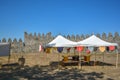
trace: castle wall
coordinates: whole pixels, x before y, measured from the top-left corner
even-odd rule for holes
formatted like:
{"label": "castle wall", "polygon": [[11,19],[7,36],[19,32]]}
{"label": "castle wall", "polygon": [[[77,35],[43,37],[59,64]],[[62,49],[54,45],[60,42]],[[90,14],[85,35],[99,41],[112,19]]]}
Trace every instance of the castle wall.
{"label": "castle wall", "polygon": [[[46,34],[42,34],[38,33],[39,34],[33,33],[35,34],[29,33],[29,34],[26,32],[24,32],[24,41],[21,40],[23,39],[16,40],[18,39],[13,39],[13,42],[12,39],[9,38],[7,41],[4,37],[1,41],[0,39],[0,42],[7,42],[11,43],[11,53],[32,53],[30,52],[34,53],[38,52],[38,49],[40,44],[44,45],[48,43],[54,39],[55,37],[51,35],[51,32],[50,32]],[[114,35],[114,37],[110,32],[110,35],[109,33],[107,37],[105,33],[101,34],[103,35],[97,34],[95,35],[106,41],[113,42],[115,42],[119,44],[120,46],[120,37],[118,33],[116,32]],[[73,41],[79,41],[84,39],[90,36],[91,35],[86,34],[88,35],[83,35],[84,34],[80,35],[70,35],[72,36],[68,35],[66,37],[64,34],[64,38],[65,37],[68,39],[72,40]]]}

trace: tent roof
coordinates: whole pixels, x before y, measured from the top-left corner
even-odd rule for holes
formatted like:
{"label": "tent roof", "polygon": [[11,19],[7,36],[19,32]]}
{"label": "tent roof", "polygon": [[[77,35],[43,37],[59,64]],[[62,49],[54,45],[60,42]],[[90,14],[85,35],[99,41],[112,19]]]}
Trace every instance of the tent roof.
{"label": "tent roof", "polygon": [[6,43],[1,42],[0,45],[0,56],[9,56],[10,54],[10,44],[6,42]]}
{"label": "tent roof", "polygon": [[69,40],[60,35],[59,34],[56,38],[46,45],[46,46],[53,47],[74,47],[77,43]]}
{"label": "tent roof", "polygon": [[104,41],[103,40],[99,38],[94,35],[92,35],[92,36],[84,40],[78,42],[79,45],[88,46],[118,46],[118,44],[116,43],[112,43]]}
{"label": "tent roof", "polygon": [[9,45],[9,43],[0,43],[0,47],[2,45]]}

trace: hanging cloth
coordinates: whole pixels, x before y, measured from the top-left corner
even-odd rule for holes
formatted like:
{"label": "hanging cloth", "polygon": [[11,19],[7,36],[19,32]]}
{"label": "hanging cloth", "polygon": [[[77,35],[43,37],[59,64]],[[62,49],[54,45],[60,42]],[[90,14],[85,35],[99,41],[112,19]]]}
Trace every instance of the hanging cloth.
{"label": "hanging cloth", "polygon": [[53,50],[57,50],[57,48],[55,47],[53,47]]}
{"label": "hanging cloth", "polygon": [[74,47],[75,51],[77,48],[78,47]]}
{"label": "hanging cloth", "polygon": [[71,48],[67,48],[67,53],[69,53]]}
{"label": "hanging cloth", "polygon": [[86,51],[87,54],[90,54],[90,50],[88,48]]}
{"label": "hanging cloth", "polygon": [[98,47],[94,47],[94,51],[97,51],[98,49]]}
{"label": "hanging cloth", "polygon": [[109,51],[109,47],[107,45],[106,50],[108,53]]}
{"label": "hanging cloth", "polygon": [[60,54],[63,50],[63,47],[58,47],[57,50]]}
{"label": "hanging cloth", "polygon": [[89,46],[88,49],[88,51],[89,49],[91,53],[94,49],[94,47],[93,46]]}
{"label": "hanging cloth", "polygon": [[51,48],[46,48],[46,53],[50,53],[51,52]]}
{"label": "hanging cloth", "polygon": [[99,49],[102,53],[103,52],[106,50],[106,47],[104,46],[100,46]]}
{"label": "hanging cloth", "polygon": [[39,45],[39,52],[43,51],[42,50],[42,45]]}
{"label": "hanging cloth", "polygon": [[84,47],[82,46],[77,46],[77,51],[79,51],[80,52],[84,50]]}
{"label": "hanging cloth", "polygon": [[109,50],[111,51],[115,50],[115,46],[109,46]]}

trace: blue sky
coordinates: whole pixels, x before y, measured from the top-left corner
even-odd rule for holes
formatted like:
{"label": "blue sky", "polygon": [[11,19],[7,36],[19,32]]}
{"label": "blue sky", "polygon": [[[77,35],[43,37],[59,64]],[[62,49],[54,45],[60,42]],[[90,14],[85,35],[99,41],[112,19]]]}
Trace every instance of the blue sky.
{"label": "blue sky", "polygon": [[83,34],[100,33],[100,34],[104,32],[107,33],[112,32],[110,33],[119,32],[120,34],[120,0],[0,0],[0,39],[5,38],[18,38],[16,39],[22,38],[23,40],[24,36],[24,32],[33,33],[34,35],[34,32],[39,33],[43,33],[52,32],[52,36],[57,35],[60,33],[63,35],[74,34],[74,35],[79,34]]}

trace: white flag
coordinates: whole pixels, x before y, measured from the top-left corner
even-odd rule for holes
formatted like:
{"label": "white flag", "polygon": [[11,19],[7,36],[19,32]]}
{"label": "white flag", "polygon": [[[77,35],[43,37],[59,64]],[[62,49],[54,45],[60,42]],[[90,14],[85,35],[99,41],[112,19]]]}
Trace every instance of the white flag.
{"label": "white flag", "polygon": [[39,52],[43,51],[42,50],[42,45],[39,45]]}

